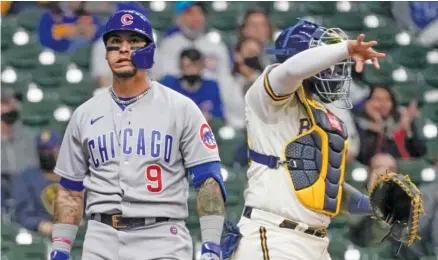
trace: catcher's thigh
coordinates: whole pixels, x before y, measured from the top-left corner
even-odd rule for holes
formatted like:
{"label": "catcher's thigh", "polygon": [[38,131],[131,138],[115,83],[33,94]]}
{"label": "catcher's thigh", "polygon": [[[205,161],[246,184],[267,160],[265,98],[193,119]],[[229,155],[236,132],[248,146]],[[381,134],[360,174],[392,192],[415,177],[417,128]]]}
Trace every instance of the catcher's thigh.
{"label": "catcher's thigh", "polygon": [[303,233],[295,230],[281,228],[267,223],[260,224],[253,220],[242,217],[239,226],[242,236],[237,249],[231,258],[231,260],[282,260],[331,260],[330,256],[327,251],[328,243],[328,238],[321,238]]}

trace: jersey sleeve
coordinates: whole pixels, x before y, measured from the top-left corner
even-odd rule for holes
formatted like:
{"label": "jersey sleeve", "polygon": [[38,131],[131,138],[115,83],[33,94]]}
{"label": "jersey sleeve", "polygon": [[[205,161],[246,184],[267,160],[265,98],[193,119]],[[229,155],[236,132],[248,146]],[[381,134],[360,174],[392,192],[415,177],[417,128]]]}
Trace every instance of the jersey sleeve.
{"label": "jersey sleeve", "polygon": [[83,181],[88,170],[88,161],[84,152],[81,144],[79,124],[77,111],[75,111],[69,123],[65,132],[58,156],[56,166],[54,171],[59,175],[64,178],[74,181]]}
{"label": "jersey sleeve", "polygon": [[214,135],[209,125],[200,110],[193,101],[190,100],[187,104],[182,118],[184,118],[184,128],[182,134],[180,145],[180,149],[183,157],[185,169],[187,169],[197,165],[202,164],[207,162],[220,161],[218,150]]}

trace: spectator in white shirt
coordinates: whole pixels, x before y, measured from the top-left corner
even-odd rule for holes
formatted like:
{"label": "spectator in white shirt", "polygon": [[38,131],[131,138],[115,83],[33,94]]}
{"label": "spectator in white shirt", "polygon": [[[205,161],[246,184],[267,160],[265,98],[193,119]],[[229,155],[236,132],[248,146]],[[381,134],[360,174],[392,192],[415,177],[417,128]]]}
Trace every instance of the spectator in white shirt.
{"label": "spectator in white shirt", "polygon": [[155,64],[151,71],[154,79],[159,79],[167,75],[180,76],[179,65],[179,58],[183,49],[194,48],[199,49],[205,58],[205,68],[203,76],[207,79],[216,80],[219,84],[224,105],[224,112],[226,123],[231,126],[240,128],[244,127],[241,123],[242,119],[232,112],[239,107],[241,100],[236,98],[238,89],[233,87],[233,80],[231,74],[231,62],[229,52],[224,43],[213,41],[206,33],[204,2],[197,2],[188,1],[184,2],[177,2],[175,10],[177,15],[176,20],[180,30],[168,36],[162,40],[155,55]]}

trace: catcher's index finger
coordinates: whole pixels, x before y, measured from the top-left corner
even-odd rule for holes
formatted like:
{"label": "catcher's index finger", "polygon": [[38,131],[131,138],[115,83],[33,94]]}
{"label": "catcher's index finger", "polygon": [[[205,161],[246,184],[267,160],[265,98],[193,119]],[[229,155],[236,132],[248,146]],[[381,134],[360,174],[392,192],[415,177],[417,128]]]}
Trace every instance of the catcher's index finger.
{"label": "catcher's index finger", "polygon": [[365,38],[365,35],[364,34],[361,34],[357,37],[357,41],[359,46],[362,45],[363,42]]}

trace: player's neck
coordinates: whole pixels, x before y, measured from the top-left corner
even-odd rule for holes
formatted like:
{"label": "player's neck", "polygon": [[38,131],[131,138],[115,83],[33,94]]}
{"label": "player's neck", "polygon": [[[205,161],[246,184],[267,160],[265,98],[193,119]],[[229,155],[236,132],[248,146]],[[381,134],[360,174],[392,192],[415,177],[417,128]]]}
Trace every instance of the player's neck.
{"label": "player's neck", "polygon": [[137,73],[134,77],[127,79],[123,79],[114,77],[113,80],[113,84],[112,86],[115,93],[118,97],[126,98],[133,97],[137,96],[144,92],[146,89],[150,87],[145,72],[137,72]]}

